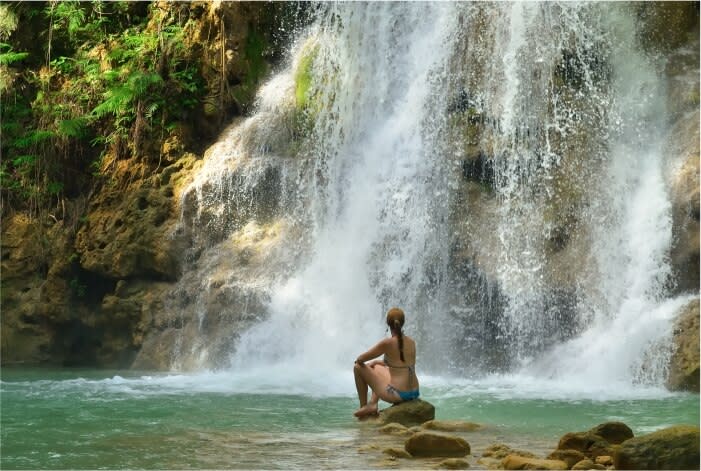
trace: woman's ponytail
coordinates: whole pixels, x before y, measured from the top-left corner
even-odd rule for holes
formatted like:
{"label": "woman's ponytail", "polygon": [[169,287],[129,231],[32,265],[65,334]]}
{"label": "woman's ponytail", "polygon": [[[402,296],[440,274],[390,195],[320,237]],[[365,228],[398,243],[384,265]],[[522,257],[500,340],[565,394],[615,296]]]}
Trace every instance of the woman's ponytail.
{"label": "woman's ponytail", "polygon": [[401,309],[394,307],[389,310],[387,314],[387,324],[398,337],[398,342],[400,353],[400,358],[403,363],[405,361],[403,351],[403,336],[402,329],[405,320],[404,313]]}
{"label": "woman's ponytail", "polygon": [[403,340],[402,325],[401,325],[399,320],[394,318],[393,323],[393,330],[397,333],[400,356],[401,361],[403,362],[405,361],[403,353]]}

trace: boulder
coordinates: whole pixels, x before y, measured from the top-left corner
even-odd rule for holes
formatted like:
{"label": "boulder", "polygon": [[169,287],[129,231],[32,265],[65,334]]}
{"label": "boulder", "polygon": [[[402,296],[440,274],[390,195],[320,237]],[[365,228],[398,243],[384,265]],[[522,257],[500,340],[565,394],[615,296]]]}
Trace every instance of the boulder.
{"label": "boulder", "polygon": [[383,424],[398,423],[407,426],[417,425],[435,419],[435,409],[433,405],[420,399],[400,403],[383,410],[379,414],[379,422]]}
{"label": "boulder", "polygon": [[432,430],[450,432],[471,432],[482,429],[482,425],[470,422],[454,420],[450,421],[442,420],[431,420],[422,424],[422,428]]}
{"label": "boulder", "polygon": [[669,373],[666,384],[669,389],[674,391],[683,390],[699,393],[699,373],[700,369],[699,346],[700,339],[699,334],[699,300],[697,297],[683,308],[678,316],[674,326],[673,347],[673,353],[669,365]]}
{"label": "boulder", "polygon": [[620,445],[613,457],[615,468],[619,470],[636,469],[640,470],[699,469],[700,454],[699,449],[699,427],[680,425],[663,429],[652,433],[627,440]]}
{"label": "boulder", "polygon": [[560,440],[557,447],[558,450],[575,450],[580,452],[589,458],[594,459],[598,456],[612,456],[615,448],[621,441],[634,436],[631,429],[626,425],[620,422],[608,422],[596,426],[590,430],[583,432],[571,432],[564,435]]}
{"label": "boulder", "polygon": [[501,462],[503,469],[512,470],[567,470],[568,468],[567,464],[563,461],[557,460],[551,460],[525,457],[516,455],[508,455]]}
{"label": "boulder", "polygon": [[586,459],[586,457],[581,451],[570,449],[558,449],[549,454],[546,458],[549,460],[558,460],[563,461],[567,464],[568,468],[570,468],[579,462]]}
{"label": "boulder", "polygon": [[470,467],[468,461],[464,459],[460,458],[448,458],[441,461],[435,466],[435,469],[467,469]]}
{"label": "boulder", "polygon": [[596,426],[589,431],[601,437],[609,443],[612,444],[620,444],[626,440],[634,437],[632,430],[625,424],[621,422],[607,422]]}
{"label": "boulder", "polygon": [[463,457],[470,454],[470,445],[463,439],[459,437],[445,434],[430,432],[419,432],[406,440],[405,445],[405,450],[415,457]]}
{"label": "boulder", "polygon": [[589,431],[585,432],[571,432],[564,435],[560,440],[556,449],[570,449],[579,451],[587,456],[591,456],[592,449],[603,449],[608,447],[609,443],[601,437]]}
{"label": "boulder", "polygon": [[596,464],[591,459],[585,459],[572,466],[571,470],[603,470],[607,468],[600,464]]}
{"label": "boulder", "polygon": [[613,466],[613,458],[610,456],[597,456],[594,463],[606,466]]}

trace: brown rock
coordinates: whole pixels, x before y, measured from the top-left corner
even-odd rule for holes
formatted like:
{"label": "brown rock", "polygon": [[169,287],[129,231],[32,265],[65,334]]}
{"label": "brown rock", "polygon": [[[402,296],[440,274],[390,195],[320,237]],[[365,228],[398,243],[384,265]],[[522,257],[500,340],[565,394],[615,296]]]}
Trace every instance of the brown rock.
{"label": "brown rock", "polygon": [[670,360],[669,375],[666,384],[670,390],[687,390],[699,393],[699,375],[700,369],[699,346],[700,339],[699,334],[699,299],[697,298],[685,306],[678,315],[674,328],[673,347],[674,351]]}
{"label": "brown rock", "polygon": [[524,457],[515,455],[509,455],[503,459],[501,463],[504,469],[511,470],[568,470],[567,464],[563,461],[557,460],[550,460]]}
{"label": "brown rock", "polygon": [[417,425],[434,419],[435,415],[435,409],[433,405],[420,399],[399,403],[381,411],[379,415],[379,421],[384,424],[397,423],[407,426]]}
{"label": "brown rock", "polygon": [[619,444],[628,439],[633,437],[634,435],[631,429],[625,424],[621,422],[607,422],[596,426],[589,431],[590,432],[601,437],[609,443],[612,444]]}
{"label": "brown rock", "polygon": [[593,458],[602,455],[612,455],[612,445],[600,436],[590,431],[585,432],[573,432],[565,434],[560,440],[558,444],[557,449],[563,450],[570,449],[576,450],[581,452],[588,457]]}
{"label": "brown rock", "polygon": [[647,470],[678,469],[682,470],[699,469],[700,456],[699,449],[699,427],[682,425],[667,428],[645,435],[630,439],[622,443],[613,456],[615,468],[619,470],[635,469],[640,470]]}
{"label": "brown rock", "polygon": [[441,461],[433,468],[438,469],[467,469],[470,467],[468,461],[464,459],[460,458],[448,458]]}
{"label": "brown rock", "polygon": [[609,466],[613,465],[613,458],[610,456],[597,456],[595,460],[595,463],[600,465]]}
{"label": "brown rock", "polygon": [[570,468],[582,460],[586,459],[586,456],[580,451],[575,450],[571,449],[558,449],[549,454],[546,458],[549,460],[558,460],[563,461],[567,464],[568,468]]}
{"label": "brown rock", "polygon": [[460,421],[431,420],[422,424],[421,427],[425,429],[450,432],[469,432],[479,430],[484,427],[482,425],[470,422]]}
{"label": "brown rock", "polygon": [[482,457],[502,459],[509,455],[513,455],[525,457],[530,458],[537,458],[537,456],[531,452],[518,450],[512,448],[504,444],[500,444],[496,443],[498,444],[493,444],[486,448],[482,454]]}
{"label": "brown rock", "polygon": [[602,465],[594,463],[591,459],[584,459],[574,465],[571,469],[574,470],[602,470],[607,468]]}
{"label": "brown rock", "polygon": [[419,457],[462,457],[470,454],[470,446],[465,440],[459,437],[450,435],[428,432],[419,432],[408,438],[405,444],[405,448],[412,456]]}
{"label": "brown rock", "polygon": [[382,451],[383,453],[396,458],[403,458],[408,459],[412,458],[412,455],[411,455],[405,450],[401,448],[387,448]]}

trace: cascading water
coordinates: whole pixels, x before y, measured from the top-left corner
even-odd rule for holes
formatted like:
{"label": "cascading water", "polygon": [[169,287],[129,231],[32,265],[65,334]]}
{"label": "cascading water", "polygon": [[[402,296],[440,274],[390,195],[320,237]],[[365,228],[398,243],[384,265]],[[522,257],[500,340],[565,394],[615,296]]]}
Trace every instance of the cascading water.
{"label": "cascading water", "polygon": [[[184,201],[183,225],[192,227],[198,298],[228,287],[228,296],[257,289],[261,293],[241,322],[231,322],[227,361],[236,371],[276,371],[284,382],[301,373],[307,379],[336,373],[347,376],[353,358],[383,334],[383,313],[394,304],[403,307],[409,316],[408,332],[420,342],[420,368],[435,373],[483,374],[497,371],[570,381],[569,371],[604,381],[661,383],[664,375],[671,315],[687,298],[666,300],[671,222],[662,155],[666,121],[661,81],[655,64],[636,47],[634,14],[627,5],[587,3],[391,3],[320,4],[314,24],[299,37],[289,68],[275,76],[261,90],[256,114],[230,129],[212,149]],[[252,238],[253,256],[244,256],[248,272],[229,262],[237,245]],[[203,357],[210,355],[201,343],[189,347]],[[618,364],[601,368],[614,355]],[[255,253],[278,247],[256,260]],[[205,318],[222,313],[201,312],[200,320]]]}

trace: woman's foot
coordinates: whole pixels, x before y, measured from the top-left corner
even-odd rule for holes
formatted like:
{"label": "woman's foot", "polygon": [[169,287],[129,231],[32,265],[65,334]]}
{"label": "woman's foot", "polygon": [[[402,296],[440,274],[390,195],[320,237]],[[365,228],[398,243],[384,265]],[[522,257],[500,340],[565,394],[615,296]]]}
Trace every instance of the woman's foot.
{"label": "woman's foot", "polygon": [[359,417],[357,418],[362,418],[378,414],[378,403],[368,403],[368,404],[360,408],[354,412],[354,416]]}

